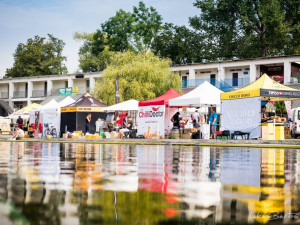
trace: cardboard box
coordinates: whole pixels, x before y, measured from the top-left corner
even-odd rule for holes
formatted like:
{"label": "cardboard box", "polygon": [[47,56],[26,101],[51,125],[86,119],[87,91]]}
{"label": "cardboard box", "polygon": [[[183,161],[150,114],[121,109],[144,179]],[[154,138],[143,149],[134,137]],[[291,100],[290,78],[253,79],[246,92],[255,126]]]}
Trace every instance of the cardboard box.
{"label": "cardboard box", "polygon": [[182,135],[181,139],[192,139],[192,133],[186,133],[182,134]]}
{"label": "cardboard box", "polygon": [[109,138],[114,139],[120,139],[121,137],[121,135],[118,131],[118,133],[114,131],[113,131],[110,133],[111,137]]}
{"label": "cardboard box", "polygon": [[197,129],[195,128],[185,128],[184,131],[184,133],[189,133],[192,132],[190,133],[197,132]]}

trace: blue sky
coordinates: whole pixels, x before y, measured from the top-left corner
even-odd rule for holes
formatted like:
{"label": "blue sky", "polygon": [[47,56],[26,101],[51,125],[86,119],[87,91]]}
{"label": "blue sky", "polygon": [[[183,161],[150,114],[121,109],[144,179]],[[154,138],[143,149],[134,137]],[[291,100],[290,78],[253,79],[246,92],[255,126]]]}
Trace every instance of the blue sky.
{"label": "blue sky", "polygon": [[[0,76],[4,76],[6,68],[10,68],[13,64],[13,54],[18,43],[25,43],[27,39],[36,35],[45,36],[49,33],[63,40],[66,44],[64,50],[64,55],[68,57],[66,63],[69,73],[75,72],[78,68],[78,50],[81,44],[73,40],[73,36],[74,32],[92,32],[99,28],[102,23],[115,14],[118,9],[123,9],[127,11],[132,11],[132,6],[137,5],[140,0],[0,0]],[[152,6],[156,8],[159,13],[163,16],[164,22],[171,22],[180,25],[188,25],[188,17],[198,14],[199,10],[193,6],[194,0],[144,0],[147,6]]]}

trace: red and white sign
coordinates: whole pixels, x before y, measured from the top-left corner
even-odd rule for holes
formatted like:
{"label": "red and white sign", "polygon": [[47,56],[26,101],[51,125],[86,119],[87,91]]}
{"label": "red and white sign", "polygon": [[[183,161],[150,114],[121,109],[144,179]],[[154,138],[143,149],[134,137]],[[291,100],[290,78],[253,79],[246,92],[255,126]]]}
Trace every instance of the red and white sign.
{"label": "red and white sign", "polygon": [[143,106],[139,107],[138,116],[138,134],[143,136],[148,139],[163,139],[164,137],[165,130],[164,126],[165,114],[165,105],[155,105],[153,106]]}

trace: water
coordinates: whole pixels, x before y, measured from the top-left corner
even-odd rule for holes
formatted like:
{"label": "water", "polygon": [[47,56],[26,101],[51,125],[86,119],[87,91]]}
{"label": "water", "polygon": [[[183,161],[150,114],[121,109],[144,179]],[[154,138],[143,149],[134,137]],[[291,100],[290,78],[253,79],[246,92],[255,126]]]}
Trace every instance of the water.
{"label": "water", "polygon": [[297,150],[249,148],[229,148],[172,146],[81,144],[37,143],[5,143],[0,143],[0,224],[49,224],[53,225],[58,224],[179,224],[256,224],[260,223],[281,224],[292,224],[300,223],[300,205],[299,196],[300,154]]}

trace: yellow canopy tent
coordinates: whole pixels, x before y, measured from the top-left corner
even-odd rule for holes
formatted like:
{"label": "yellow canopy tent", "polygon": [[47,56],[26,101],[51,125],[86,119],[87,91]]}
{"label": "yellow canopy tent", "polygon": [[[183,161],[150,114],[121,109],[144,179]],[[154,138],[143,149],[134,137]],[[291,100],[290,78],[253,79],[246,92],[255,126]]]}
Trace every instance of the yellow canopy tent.
{"label": "yellow canopy tent", "polygon": [[[232,133],[237,132],[249,134],[250,138],[264,138],[267,136],[268,140],[272,140],[276,138],[276,140],[282,140],[284,131],[283,123],[274,125],[272,127],[270,123],[264,123],[263,126],[267,126],[273,132],[268,132],[268,135],[262,135],[261,126],[262,126],[261,119],[261,101],[280,101],[300,99],[300,90],[294,89],[283,85],[271,79],[268,75],[265,74],[257,80],[247,86],[235,91],[225,93],[221,93],[221,128],[224,130],[228,130]],[[275,128],[281,131],[275,133]]]}
{"label": "yellow canopy tent", "polygon": [[262,76],[257,80],[247,86],[235,91],[223,93],[221,93],[221,100],[226,100],[237,99],[257,97],[261,97],[261,100],[266,101],[276,101],[293,100],[300,99],[300,90],[289,87],[281,84],[275,81],[268,76],[268,75],[265,74]]}
{"label": "yellow canopy tent", "polygon": [[42,105],[35,103],[32,104],[27,106],[20,109],[13,113],[14,114],[18,115],[23,114],[29,114],[29,112],[33,109],[37,109],[42,107]]}

